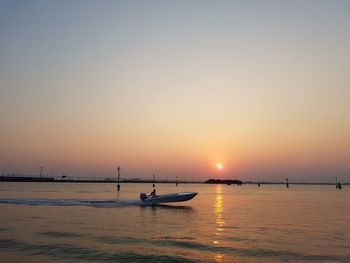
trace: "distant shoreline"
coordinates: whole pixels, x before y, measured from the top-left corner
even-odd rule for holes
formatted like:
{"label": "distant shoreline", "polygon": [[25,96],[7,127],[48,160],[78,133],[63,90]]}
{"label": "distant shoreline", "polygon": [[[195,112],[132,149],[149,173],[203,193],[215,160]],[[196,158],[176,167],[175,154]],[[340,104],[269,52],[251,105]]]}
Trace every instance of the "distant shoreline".
{"label": "distant shoreline", "polygon": [[[64,178],[60,177],[48,177],[26,176],[0,176],[0,182],[33,182],[56,183],[112,183],[117,184],[118,182],[115,178],[74,178],[68,177]],[[182,180],[177,181],[173,180],[160,180],[138,179],[124,179],[119,182],[121,183],[148,183],[177,184],[175,183],[182,184],[226,184],[224,179],[222,182],[207,183],[204,181],[186,181]],[[255,181],[250,181],[244,182],[243,180],[243,185],[285,185],[285,182],[277,182]],[[335,183],[319,183],[293,182],[289,182],[290,185],[335,185]],[[342,183],[342,185],[350,185],[350,183]]]}

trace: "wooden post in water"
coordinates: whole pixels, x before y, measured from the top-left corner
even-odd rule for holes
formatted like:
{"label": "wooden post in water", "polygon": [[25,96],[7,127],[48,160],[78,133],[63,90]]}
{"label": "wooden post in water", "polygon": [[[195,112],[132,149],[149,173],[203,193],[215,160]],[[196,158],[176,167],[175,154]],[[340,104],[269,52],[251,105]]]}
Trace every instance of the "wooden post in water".
{"label": "wooden post in water", "polygon": [[338,178],[336,176],[336,189],[338,189]]}
{"label": "wooden post in water", "polygon": [[287,178],[286,181],[286,187],[289,188],[289,182]]}
{"label": "wooden post in water", "polygon": [[338,189],[342,189],[342,187],[340,181],[338,181]]}
{"label": "wooden post in water", "polygon": [[118,180],[117,187],[117,191],[120,191],[120,171],[121,169],[119,165],[118,166],[117,168],[118,172]]}
{"label": "wooden post in water", "polygon": [[153,174],[153,188],[155,188],[155,174]]}
{"label": "wooden post in water", "polygon": [[178,186],[178,176],[176,176],[176,186]]}
{"label": "wooden post in water", "polygon": [[340,181],[341,180],[337,180],[337,183],[336,188],[338,189],[342,189],[342,187]]}

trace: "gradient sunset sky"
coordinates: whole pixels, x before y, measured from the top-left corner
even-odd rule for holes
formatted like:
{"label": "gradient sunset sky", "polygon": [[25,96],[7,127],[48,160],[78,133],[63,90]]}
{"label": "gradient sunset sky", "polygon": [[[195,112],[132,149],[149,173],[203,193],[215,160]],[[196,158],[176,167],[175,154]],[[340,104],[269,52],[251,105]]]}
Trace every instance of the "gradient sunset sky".
{"label": "gradient sunset sky", "polygon": [[[110,170],[115,171],[118,164],[122,167],[122,177],[151,178],[154,172],[159,178],[182,178],[201,180],[212,178],[235,178],[245,180],[261,180],[315,182],[334,182],[337,175],[343,182],[350,180],[350,1],[317,1],[311,0],[273,1],[27,1],[0,0],[0,173],[38,174],[40,165],[44,165],[44,173],[51,175],[108,176]],[[224,166],[221,170],[216,167],[219,162]]]}

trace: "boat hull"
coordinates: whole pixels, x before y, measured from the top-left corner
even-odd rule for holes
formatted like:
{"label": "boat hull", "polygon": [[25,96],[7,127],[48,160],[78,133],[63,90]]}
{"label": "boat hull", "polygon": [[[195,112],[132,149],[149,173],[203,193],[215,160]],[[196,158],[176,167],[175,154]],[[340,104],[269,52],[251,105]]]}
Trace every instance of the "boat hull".
{"label": "boat hull", "polygon": [[156,197],[150,197],[150,196],[143,200],[142,199],[143,203],[148,204],[159,204],[163,203],[180,202],[186,201],[190,200],[195,197],[198,193],[194,192],[183,192],[181,193],[167,194],[155,196]]}

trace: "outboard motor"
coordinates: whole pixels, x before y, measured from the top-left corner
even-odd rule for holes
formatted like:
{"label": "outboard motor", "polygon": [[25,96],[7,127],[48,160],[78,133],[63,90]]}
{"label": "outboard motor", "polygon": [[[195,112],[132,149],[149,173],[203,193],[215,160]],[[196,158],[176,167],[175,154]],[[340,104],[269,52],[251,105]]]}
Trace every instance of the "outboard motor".
{"label": "outboard motor", "polygon": [[145,193],[141,193],[140,195],[140,199],[143,201],[147,198],[147,194]]}

